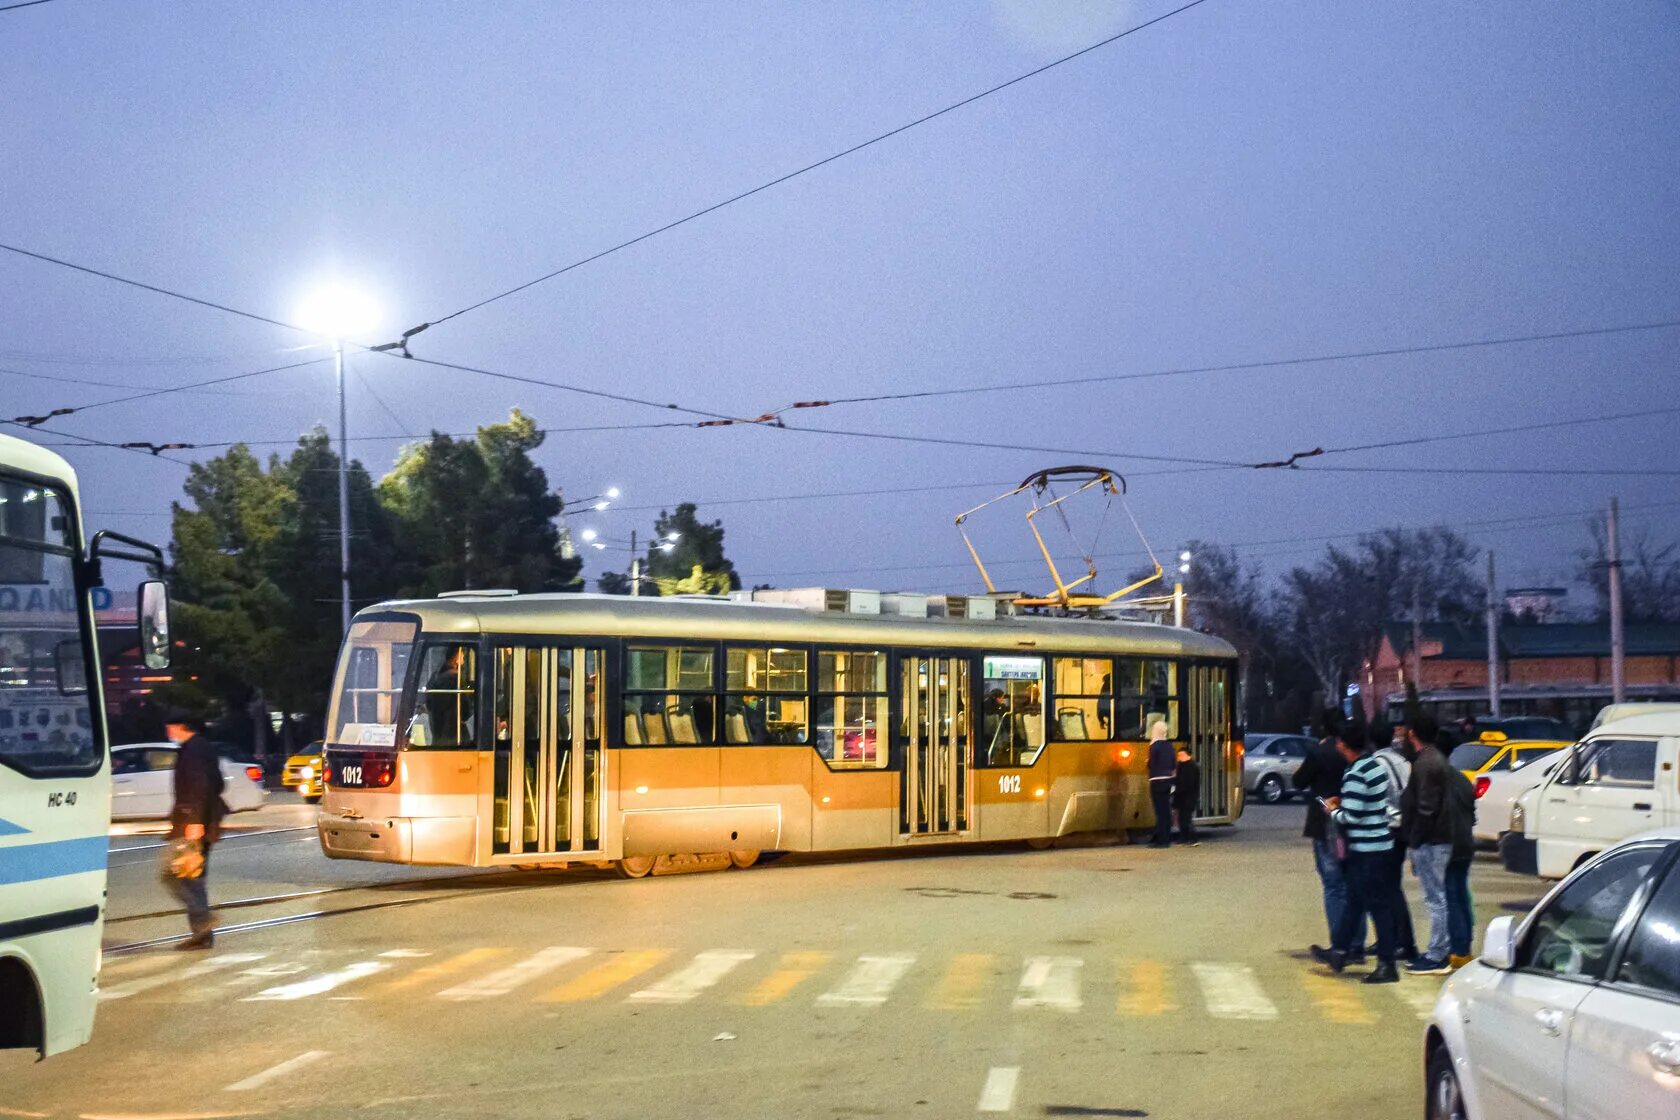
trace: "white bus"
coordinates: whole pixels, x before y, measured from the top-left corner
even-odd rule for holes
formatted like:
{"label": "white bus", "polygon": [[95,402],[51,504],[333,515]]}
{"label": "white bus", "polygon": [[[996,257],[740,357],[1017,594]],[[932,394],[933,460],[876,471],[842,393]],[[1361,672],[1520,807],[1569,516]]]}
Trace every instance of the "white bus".
{"label": "white bus", "polygon": [[[85,550],[75,475],[63,458],[16,439],[0,435],[0,1048],[32,1048],[44,1057],[87,1042],[93,1027],[106,883],[110,771],[91,592],[101,582],[101,557],[141,562],[161,571],[163,554],[155,547],[113,534],[99,533]],[[140,642],[147,665],[162,669],[168,660],[167,601],[161,582],[147,581],[140,587]]]}

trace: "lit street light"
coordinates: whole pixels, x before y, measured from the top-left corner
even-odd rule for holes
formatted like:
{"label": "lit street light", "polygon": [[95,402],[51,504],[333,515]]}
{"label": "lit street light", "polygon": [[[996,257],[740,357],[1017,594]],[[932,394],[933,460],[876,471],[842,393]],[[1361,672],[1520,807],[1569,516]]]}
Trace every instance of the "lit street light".
{"label": "lit street light", "polygon": [[322,283],[308,294],[300,306],[297,317],[300,325],[333,341],[340,417],[339,444],[340,463],[338,480],[341,594],[341,627],[347,633],[351,616],[348,489],[347,409],[343,365],[343,342],[345,338],[370,332],[378,326],[380,318],[379,308],[368,295],[339,280]]}

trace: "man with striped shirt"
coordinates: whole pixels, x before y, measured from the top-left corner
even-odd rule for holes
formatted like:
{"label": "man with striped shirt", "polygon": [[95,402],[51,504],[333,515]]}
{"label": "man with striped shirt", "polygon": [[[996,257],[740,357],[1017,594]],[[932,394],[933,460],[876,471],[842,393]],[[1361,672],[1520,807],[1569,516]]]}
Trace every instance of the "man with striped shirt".
{"label": "man with striped shirt", "polygon": [[1326,807],[1346,840],[1345,872],[1351,899],[1345,912],[1348,916],[1336,932],[1329,956],[1330,968],[1340,974],[1347,961],[1349,950],[1362,933],[1360,915],[1368,911],[1375,931],[1377,966],[1365,979],[1365,983],[1394,983],[1400,979],[1395,964],[1395,919],[1389,874],[1394,840],[1388,819],[1388,773],[1381,762],[1367,752],[1363,735],[1339,737],[1337,747],[1349,764],[1343,778],[1341,796],[1327,800]]}

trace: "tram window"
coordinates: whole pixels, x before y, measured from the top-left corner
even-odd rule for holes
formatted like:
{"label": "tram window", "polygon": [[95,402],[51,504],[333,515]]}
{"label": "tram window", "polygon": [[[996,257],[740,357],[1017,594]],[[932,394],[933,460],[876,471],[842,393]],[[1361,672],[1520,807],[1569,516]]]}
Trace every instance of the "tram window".
{"label": "tram window", "polygon": [[336,672],[336,696],[329,722],[333,743],[391,746],[395,741],[399,702],[417,629],[413,621],[365,620],[352,623]]}
{"label": "tram window", "polygon": [[1002,767],[1029,766],[1035,762],[1045,743],[1045,723],[1042,698],[1045,672],[1043,658],[997,655],[983,656],[980,757],[987,766]]}
{"label": "tram window", "polygon": [[1178,666],[1174,662],[1157,659],[1120,659],[1117,664],[1117,692],[1115,712],[1115,739],[1131,741],[1147,740],[1150,726],[1159,721],[1167,722],[1171,737],[1177,738],[1179,733],[1178,708]]}
{"label": "tram window", "polygon": [[781,648],[731,648],[726,651],[726,693],[724,699],[724,739],[731,744],[800,744],[807,741],[807,697],[808,679],[806,651]]}
{"label": "tram window", "polygon": [[714,649],[700,646],[630,646],[626,652],[626,669],[623,699],[623,733],[626,746],[702,745],[715,743]]}
{"label": "tram window", "polygon": [[1112,662],[1105,658],[1076,658],[1055,658],[1054,665],[1054,718],[1051,724],[1051,738],[1063,741],[1103,741],[1109,739],[1113,717]]}
{"label": "tram window", "polygon": [[835,769],[880,769],[889,764],[885,732],[888,726],[887,659],[882,651],[822,651],[818,652],[817,693],[814,704],[815,720],[812,737],[819,754]]}
{"label": "tram window", "polygon": [[408,729],[409,746],[442,749],[472,748],[477,745],[475,720],[476,710],[477,649],[464,644],[431,644],[424,649],[412,715]]}

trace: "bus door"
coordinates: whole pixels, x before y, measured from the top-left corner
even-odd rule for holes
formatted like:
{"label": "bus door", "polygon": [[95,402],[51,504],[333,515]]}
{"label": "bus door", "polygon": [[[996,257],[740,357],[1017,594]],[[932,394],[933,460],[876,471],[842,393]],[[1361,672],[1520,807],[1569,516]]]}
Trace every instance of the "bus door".
{"label": "bus door", "polygon": [[1192,665],[1187,668],[1188,680],[1184,731],[1191,754],[1200,769],[1201,781],[1198,804],[1198,816],[1210,818],[1224,818],[1230,815],[1230,778],[1226,765],[1226,748],[1231,738],[1229,669],[1225,666],[1209,665]]}
{"label": "bus door", "polygon": [[969,662],[962,658],[941,658],[910,655],[901,658],[900,726],[904,752],[901,793],[901,831],[908,836],[959,833],[968,828],[972,765],[969,728]]}
{"label": "bus door", "polygon": [[600,851],[605,757],[601,741],[603,652],[599,649],[503,646],[495,650],[494,831],[492,851],[497,855],[559,855]]}

